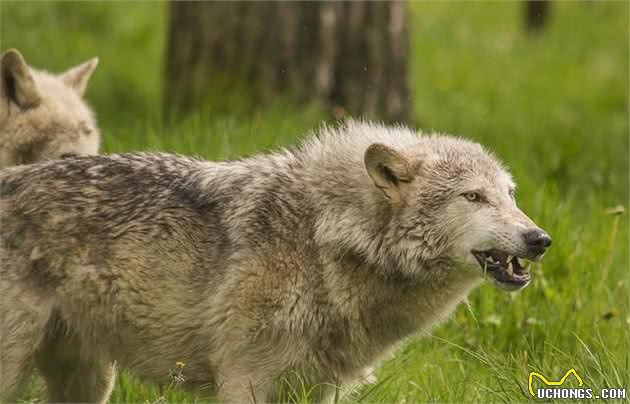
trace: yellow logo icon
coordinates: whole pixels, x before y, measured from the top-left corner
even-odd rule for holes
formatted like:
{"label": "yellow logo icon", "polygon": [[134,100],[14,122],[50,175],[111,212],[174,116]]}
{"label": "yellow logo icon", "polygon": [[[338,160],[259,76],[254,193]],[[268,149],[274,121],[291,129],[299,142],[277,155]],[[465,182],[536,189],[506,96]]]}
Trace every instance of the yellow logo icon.
{"label": "yellow logo icon", "polygon": [[535,394],[533,388],[533,381],[534,377],[538,378],[544,383],[549,386],[561,386],[571,374],[576,378],[580,387],[583,385],[583,379],[579,376],[574,368],[570,368],[559,381],[550,381],[545,378],[542,374],[535,372],[530,372],[529,379],[529,391],[532,396],[535,397]]}

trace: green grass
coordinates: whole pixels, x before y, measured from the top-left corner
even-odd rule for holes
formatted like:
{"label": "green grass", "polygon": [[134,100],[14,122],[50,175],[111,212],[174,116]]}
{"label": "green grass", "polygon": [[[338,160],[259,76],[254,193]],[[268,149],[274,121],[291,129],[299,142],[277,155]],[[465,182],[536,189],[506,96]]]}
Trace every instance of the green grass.
{"label": "green grass", "polygon": [[[520,294],[509,294],[485,285],[471,295],[468,306],[462,305],[452,318],[429,336],[407,344],[378,371],[379,382],[341,396],[342,401],[395,402],[508,402],[532,400],[526,391],[529,371],[536,371],[556,380],[573,366],[595,392],[604,387],[630,387],[630,348],[628,212],[618,217],[605,211],[618,204],[628,208],[628,88],[628,2],[554,2],[552,20],[547,30],[537,37],[527,37],[521,28],[521,3],[497,3],[414,2],[410,7],[414,120],[422,128],[466,136],[485,144],[509,165],[519,184],[517,195],[521,207],[554,237],[554,245],[543,262],[534,268],[534,283]],[[33,65],[59,70],[97,54],[102,60],[86,95],[97,110],[104,137],[104,152],[144,149],[172,151],[218,159],[240,156],[290,143],[327,118],[317,106],[299,107],[283,101],[261,108],[250,115],[214,115],[193,110],[184,122],[166,127],[160,123],[161,81],[166,6],[158,3],[52,3],[2,2],[1,47],[18,46]],[[167,401],[194,402],[196,398],[174,388],[164,392],[155,386],[143,385],[125,374],[114,392],[112,402],[153,402],[164,394]],[[39,397],[37,387],[31,397]]]}

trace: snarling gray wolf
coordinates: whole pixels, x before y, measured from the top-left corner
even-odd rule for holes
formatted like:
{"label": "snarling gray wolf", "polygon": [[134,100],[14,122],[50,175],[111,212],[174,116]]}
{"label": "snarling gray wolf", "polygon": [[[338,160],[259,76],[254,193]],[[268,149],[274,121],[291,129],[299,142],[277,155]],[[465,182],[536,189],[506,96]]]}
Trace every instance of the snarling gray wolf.
{"label": "snarling gray wolf", "polygon": [[336,127],[324,127],[293,148],[233,161],[213,162],[166,154],[139,153],[71,158],[5,169],[0,173],[1,267],[0,279],[1,389],[3,397],[10,397],[33,364],[45,378],[51,402],[106,402],[114,381],[114,363],[143,379],[165,384],[179,361],[186,386],[201,392],[211,389],[227,402],[267,402],[293,399],[285,394],[297,383],[307,386],[313,401],[326,400],[337,386],[361,379],[405,339],[425,332],[442,320],[484,279],[508,291],[521,289],[531,281],[526,263],[542,258],[552,239],[516,207],[514,181],[498,160],[478,144],[460,138],[419,133],[405,128],[350,121]]}
{"label": "snarling gray wolf", "polygon": [[83,96],[90,77],[99,61],[95,58],[74,67],[59,75],[55,75],[31,68],[17,50],[11,49],[0,55],[0,167],[26,164],[73,155],[90,155],[97,154],[100,140],[100,136],[93,113],[84,100]]}

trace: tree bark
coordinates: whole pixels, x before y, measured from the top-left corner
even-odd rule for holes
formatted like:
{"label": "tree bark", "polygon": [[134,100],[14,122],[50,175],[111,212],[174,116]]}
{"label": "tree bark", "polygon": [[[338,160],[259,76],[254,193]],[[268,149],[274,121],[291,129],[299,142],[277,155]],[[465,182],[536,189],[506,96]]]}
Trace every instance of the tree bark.
{"label": "tree bark", "polygon": [[525,25],[528,32],[535,33],[541,31],[546,25],[548,21],[550,5],[550,0],[525,0]]}
{"label": "tree bark", "polygon": [[189,2],[171,1],[165,76],[165,110],[168,114],[214,103],[234,92],[242,93],[252,108],[279,96],[287,96],[299,102],[319,101],[338,116],[347,114],[391,121],[408,121],[410,108],[407,69],[408,54],[407,3],[398,1],[374,2],[304,2],[290,1],[268,2]]}

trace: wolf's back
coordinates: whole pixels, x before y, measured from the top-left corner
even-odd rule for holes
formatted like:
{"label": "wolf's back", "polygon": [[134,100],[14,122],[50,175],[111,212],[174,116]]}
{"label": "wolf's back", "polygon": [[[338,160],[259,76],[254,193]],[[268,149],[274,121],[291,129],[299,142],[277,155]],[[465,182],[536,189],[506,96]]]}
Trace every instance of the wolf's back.
{"label": "wolf's back", "polygon": [[54,286],[54,279],[60,280],[96,268],[112,268],[112,263],[128,263],[129,270],[153,269],[157,272],[173,270],[167,265],[158,266],[160,262],[179,261],[185,269],[205,264],[206,259],[213,256],[211,249],[224,234],[221,224],[221,213],[212,193],[202,192],[200,169],[202,162],[193,159],[161,154],[126,154],[110,156],[93,156],[11,168],[0,172],[0,231],[3,257],[11,256],[10,262],[23,262],[22,266],[12,271],[25,271],[29,277],[34,276],[40,285]]}
{"label": "wolf's back", "polygon": [[150,207],[149,201],[156,205],[166,204],[174,198],[185,196],[185,187],[193,187],[201,162],[193,159],[165,154],[136,153],[105,156],[95,156],[62,160],[10,168],[0,171],[0,196],[5,202],[9,202],[14,211],[23,213],[50,212],[56,208],[65,209],[74,208],[102,210],[109,208],[118,208],[117,215],[124,215],[129,209]]}

